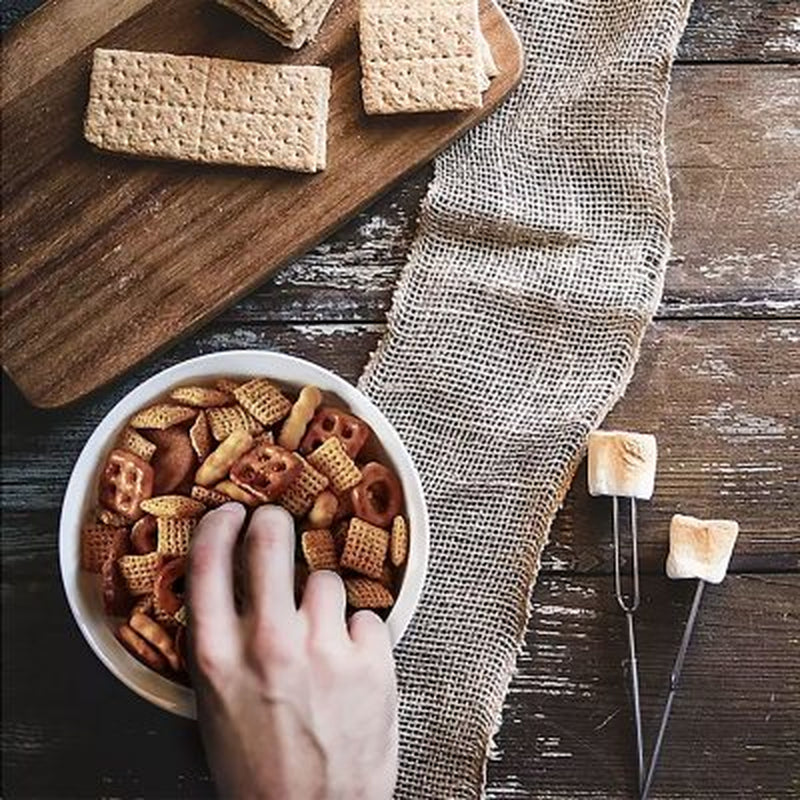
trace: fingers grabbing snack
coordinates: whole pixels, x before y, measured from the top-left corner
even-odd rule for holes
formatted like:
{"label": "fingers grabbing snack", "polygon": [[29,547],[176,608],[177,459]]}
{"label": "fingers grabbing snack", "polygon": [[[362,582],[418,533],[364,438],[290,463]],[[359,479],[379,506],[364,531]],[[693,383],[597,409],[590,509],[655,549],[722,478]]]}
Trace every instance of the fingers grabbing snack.
{"label": "fingers grabbing snack", "polygon": [[[240,382],[224,378],[208,383],[173,387],[166,397],[131,416],[101,469],[97,504],[86,520],[81,539],[81,567],[98,575],[98,587],[106,614],[113,618],[116,637],[133,657],[171,679],[188,682],[185,653],[187,612],[183,587],[188,555],[197,522],[205,512],[233,500],[250,509],[276,501],[292,514],[299,533],[295,561],[295,596],[299,606],[310,571],[329,570],[340,573],[346,584],[348,613],[368,607],[385,616],[392,607],[408,560],[408,532],[401,483],[369,443],[370,428],[359,418],[325,402],[321,391],[312,385],[292,391],[262,377]],[[235,608],[242,609],[249,597],[242,539],[234,550],[233,585]]]}

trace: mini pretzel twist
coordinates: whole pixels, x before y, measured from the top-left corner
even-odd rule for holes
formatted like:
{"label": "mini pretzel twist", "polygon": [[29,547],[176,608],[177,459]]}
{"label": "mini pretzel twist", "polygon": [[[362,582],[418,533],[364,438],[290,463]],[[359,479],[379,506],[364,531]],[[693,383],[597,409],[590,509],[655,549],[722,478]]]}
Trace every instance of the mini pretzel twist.
{"label": "mini pretzel twist", "polygon": [[181,669],[180,659],[172,638],[163,627],[149,617],[139,613],[133,613],[129,620],[128,626],[165,658],[171,668],[177,672]]}
{"label": "mini pretzel twist", "polygon": [[117,630],[117,637],[126,650],[145,665],[158,672],[165,672],[168,665],[166,658],[155,648],[146,641],[128,624],[121,624]]}
{"label": "mini pretzel twist", "polygon": [[321,390],[314,386],[304,386],[300,393],[281,429],[278,439],[278,444],[285,449],[292,451],[297,450],[308,426],[322,400]]}
{"label": "mini pretzel twist", "polygon": [[121,450],[113,450],[109,455],[100,482],[100,501],[103,506],[124,516],[129,520],[135,520],[143,515],[139,507],[140,502],[152,496],[154,477],[153,467],[134,454]]}

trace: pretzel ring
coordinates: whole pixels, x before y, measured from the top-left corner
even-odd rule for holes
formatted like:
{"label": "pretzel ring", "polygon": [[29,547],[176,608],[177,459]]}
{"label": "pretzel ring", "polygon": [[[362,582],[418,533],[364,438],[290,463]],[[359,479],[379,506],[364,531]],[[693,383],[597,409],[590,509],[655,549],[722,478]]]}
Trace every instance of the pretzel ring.
{"label": "pretzel ring", "polygon": [[402,489],[398,480],[394,473],[382,464],[375,462],[371,462],[361,468],[363,480],[352,489],[351,494],[353,509],[357,517],[379,527],[386,528],[390,526],[395,516],[400,513],[402,506]]}
{"label": "pretzel ring", "polygon": [[170,560],[161,567],[155,579],[154,586],[155,603],[160,610],[170,615],[174,615],[184,603],[182,593],[175,592],[175,584],[185,576],[186,558],[182,556]]}

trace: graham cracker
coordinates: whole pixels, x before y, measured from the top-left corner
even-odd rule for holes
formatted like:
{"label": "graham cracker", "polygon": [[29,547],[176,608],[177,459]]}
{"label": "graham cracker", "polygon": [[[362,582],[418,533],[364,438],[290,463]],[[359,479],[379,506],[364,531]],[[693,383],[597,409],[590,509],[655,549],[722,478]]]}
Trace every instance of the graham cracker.
{"label": "graham cracker", "polygon": [[473,109],[482,106],[482,91],[488,86],[481,46],[477,0],[459,0],[447,2],[432,0],[361,0],[359,17],[362,73],[362,95],[367,114],[407,113]]}
{"label": "graham cracker", "polygon": [[190,56],[99,49],[95,51],[84,131],[86,139],[102,149],[148,158],[167,158],[217,164],[272,167],[311,173],[324,168],[330,71],[327,67],[274,65]]}
{"label": "graham cracker", "polygon": [[310,0],[290,19],[280,20],[275,14],[270,12],[269,0],[217,0],[217,2],[235,13],[276,40],[282,45],[292,49],[299,49],[307,42],[313,40],[320,29],[324,20],[333,4],[333,0]]}

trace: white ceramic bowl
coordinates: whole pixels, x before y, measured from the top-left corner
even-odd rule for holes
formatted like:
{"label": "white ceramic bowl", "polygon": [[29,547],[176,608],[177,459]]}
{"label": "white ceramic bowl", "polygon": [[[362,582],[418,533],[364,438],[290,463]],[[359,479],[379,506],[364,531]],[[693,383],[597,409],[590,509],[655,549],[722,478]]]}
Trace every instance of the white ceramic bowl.
{"label": "white ceramic bowl", "polygon": [[111,625],[103,610],[97,577],[80,570],[80,535],[83,522],[95,504],[99,470],[116,437],[132,414],[163,395],[174,386],[224,376],[239,378],[263,376],[297,389],[306,384],[316,384],[332,400],[366,421],[372,429],[386,461],[392,465],[402,483],[411,536],[409,558],[400,592],[387,622],[393,644],[400,640],[416,608],[427,569],[429,527],[420,479],[411,459],[395,430],[377,407],[359,391],[340,377],[308,361],[276,353],[253,350],[238,350],[210,354],[189,360],[162,371],[127,394],[104,418],[85,445],[74,467],[66,492],[60,521],[59,546],[61,575],[70,607],[81,632],[102,662],[124,683],[144,698],[165,709],[190,718],[195,716],[194,691],[157,674],[133,658],[116,639]]}

